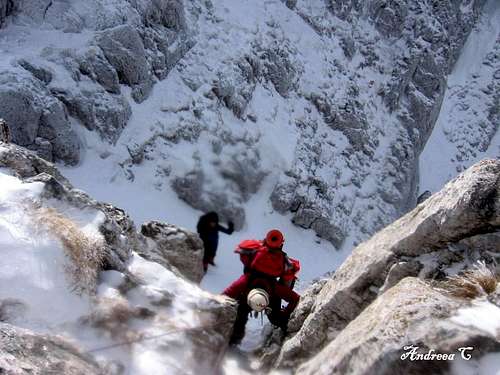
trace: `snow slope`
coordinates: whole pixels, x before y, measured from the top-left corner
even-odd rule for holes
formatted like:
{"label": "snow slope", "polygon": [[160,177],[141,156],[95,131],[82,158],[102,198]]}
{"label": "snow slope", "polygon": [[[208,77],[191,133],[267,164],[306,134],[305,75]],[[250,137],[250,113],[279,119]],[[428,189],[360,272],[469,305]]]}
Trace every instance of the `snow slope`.
{"label": "snow slope", "polygon": [[[12,323],[22,327],[44,332],[59,332],[63,334],[71,324],[75,324],[78,318],[89,311],[89,299],[78,296],[71,292],[71,286],[68,281],[68,275],[63,271],[67,260],[61,245],[56,239],[44,233],[40,227],[40,223],[33,221],[33,206],[43,185],[39,183],[23,184],[16,178],[0,172],[0,237],[0,248],[2,259],[10,261],[0,263],[0,300],[9,299],[13,302],[11,307],[13,311],[7,306],[7,315],[13,318]],[[89,222],[81,226],[93,224],[93,219],[88,218]]]}
{"label": "snow slope", "polygon": [[[211,358],[194,358],[196,351],[192,342],[184,335],[191,330],[209,330],[215,328],[208,326],[210,306],[214,304],[214,298],[196,286],[180,278],[162,266],[134,254],[127,265],[127,273],[140,282],[124,294],[121,289],[126,281],[125,274],[114,270],[101,272],[97,281],[97,294],[77,291],[74,287],[75,270],[69,251],[50,227],[44,225],[45,216],[40,216],[45,208],[50,207],[77,225],[78,230],[86,236],[102,236],[98,230],[105,216],[100,210],[75,208],[64,202],[52,199],[48,201],[40,196],[44,183],[24,183],[0,168],[0,255],[4,261],[0,265],[0,320],[42,334],[57,335],[74,344],[85,354],[91,353],[106,369],[113,370],[122,366],[126,374],[142,375],[178,373],[180,365],[193,364],[181,373],[195,373],[214,364],[206,362]],[[150,315],[143,319],[133,315],[134,309],[145,309],[150,311]],[[168,306],[160,303],[167,295],[170,299]]]}

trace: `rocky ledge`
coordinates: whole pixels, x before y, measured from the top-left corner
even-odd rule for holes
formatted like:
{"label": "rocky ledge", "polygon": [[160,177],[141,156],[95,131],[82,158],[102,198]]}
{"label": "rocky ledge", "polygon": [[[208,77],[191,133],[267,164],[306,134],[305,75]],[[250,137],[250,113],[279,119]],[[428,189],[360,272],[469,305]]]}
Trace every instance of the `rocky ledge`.
{"label": "rocky ledge", "polygon": [[291,368],[302,374],[388,374],[396,368],[398,373],[448,373],[450,362],[402,361],[403,347],[413,345],[443,353],[450,353],[458,348],[468,346],[474,347],[476,357],[499,350],[499,333],[495,327],[495,322],[478,329],[453,319],[465,309],[471,309],[479,302],[484,308],[499,312],[498,308],[486,299],[497,293],[496,288],[500,250],[500,160],[483,160],[467,170],[413,210],[357,247],[332,277],[324,279],[311,286],[302,299],[290,322],[288,336],[281,340],[272,335],[263,354],[267,364],[280,368]]}

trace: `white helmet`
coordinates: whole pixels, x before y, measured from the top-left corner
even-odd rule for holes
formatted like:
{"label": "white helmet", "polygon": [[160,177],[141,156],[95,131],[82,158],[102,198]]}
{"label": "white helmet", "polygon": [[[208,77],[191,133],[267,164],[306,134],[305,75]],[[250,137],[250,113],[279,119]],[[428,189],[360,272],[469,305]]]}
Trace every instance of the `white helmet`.
{"label": "white helmet", "polygon": [[269,297],[268,293],[264,290],[259,288],[256,288],[251,290],[248,294],[247,299],[247,303],[250,307],[251,309],[255,311],[260,312],[267,308],[269,304]]}

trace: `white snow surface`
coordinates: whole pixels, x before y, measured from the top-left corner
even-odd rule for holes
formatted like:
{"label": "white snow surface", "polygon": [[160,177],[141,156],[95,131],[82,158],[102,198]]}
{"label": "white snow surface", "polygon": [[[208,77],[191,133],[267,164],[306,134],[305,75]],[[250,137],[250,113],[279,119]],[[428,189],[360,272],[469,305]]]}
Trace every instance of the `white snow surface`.
{"label": "white snow surface", "polygon": [[[89,300],[72,293],[68,280],[68,276],[64,271],[64,266],[67,261],[62,247],[58,240],[41,230],[40,224],[32,220],[33,212],[32,204],[36,201],[43,185],[42,183],[23,184],[16,178],[0,172],[0,249],[3,261],[0,265],[0,300],[9,299],[13,302],[20,302],[11,304],[12,312],[7,305],[7,317],[12,316],[12,323],[22,327],[33,329],[40,332],[57,332],[63,334],[67,331],[68,326],[75,323],[79,317],[89,311]],[[81,226],[90,225],[90,220]]]}
{"label": "white snow surface", "polygon": [[472,360],[466,361],[459,358],[452,362],[451,367],[451,371],[456,375],[500,375],[500,353],[490,353],[483,356],[477,360]]}
{"label": "white snow surface", "polygon": [[[471,306],[459,310],[456,315],[450,318],[452,322],[468,327],[472,327],[485,332],[497,338],[500,333],[500,308],[486,300],[474,300]],[[480,375],[500,375],[500,352],[486,354],[480,357],[473,350],[468,353],[472,356],[470,360],[464,360],[460,357],[452,363],[451,370],[454,375],[467,375],[471,374]]]}
{"label": "white snow surface", "polygon": [[481,301],[476,301],[469,307],[460,309],[457,314],[457,315],[450,318],[452,322],[466,326],[470,326],[486,332],[493,336],[497,336],[500,332],[500,308],[497,306],[486,300],[479,300]]}

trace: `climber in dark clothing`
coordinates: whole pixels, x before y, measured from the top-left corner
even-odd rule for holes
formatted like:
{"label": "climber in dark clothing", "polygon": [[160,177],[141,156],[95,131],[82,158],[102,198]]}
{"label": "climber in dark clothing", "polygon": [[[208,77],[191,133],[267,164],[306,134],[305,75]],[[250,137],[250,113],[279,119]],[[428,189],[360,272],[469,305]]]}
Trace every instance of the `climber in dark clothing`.
{"label": "climber in dark clothing", "polygon": [[204,255],[203,262],[204,270],[206,271],[209,265],[215,265],[214,260],[218,245],[220,231],[229,235],[233,233],[234,229],[234,225],[232,221],[228,221],[228,229],[219,224],[219,218],[217,212],[210,212],[200,217],[197,226],[197,231],[204,244]]}

